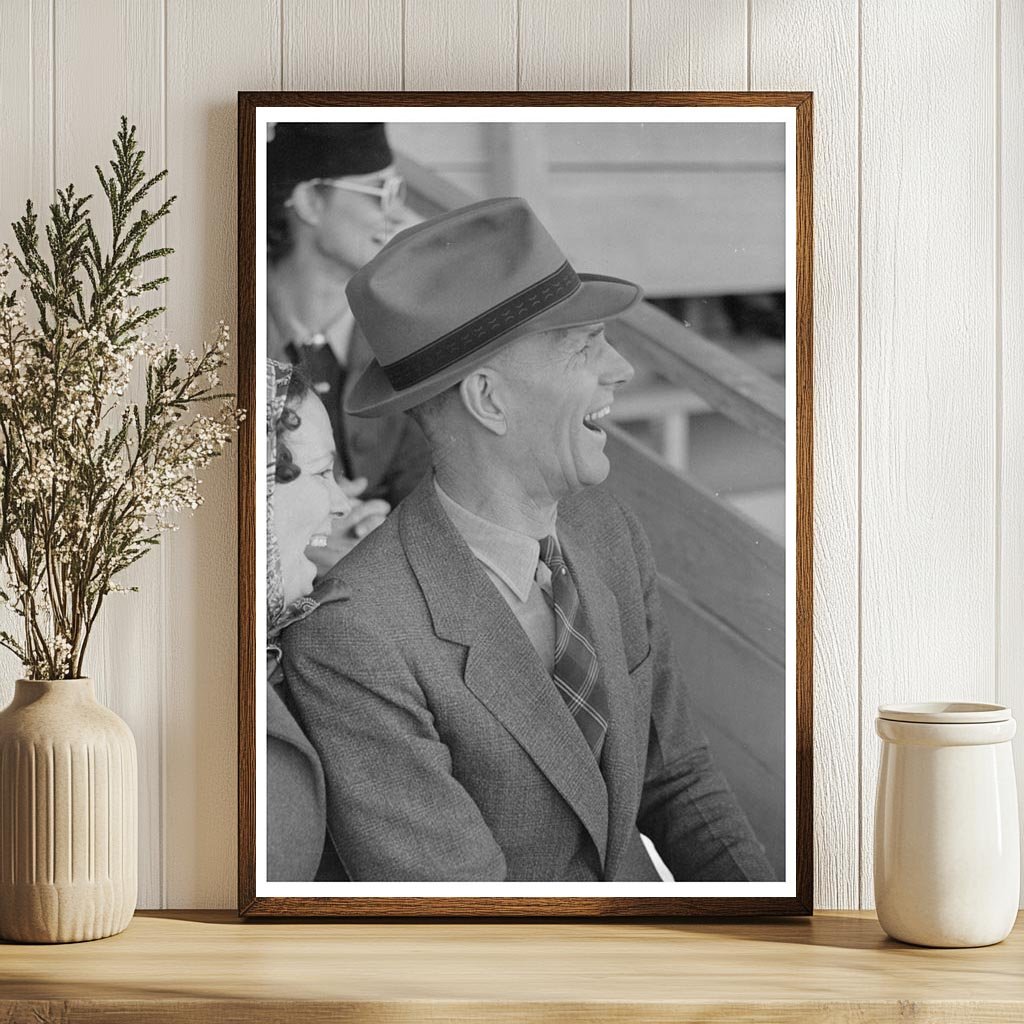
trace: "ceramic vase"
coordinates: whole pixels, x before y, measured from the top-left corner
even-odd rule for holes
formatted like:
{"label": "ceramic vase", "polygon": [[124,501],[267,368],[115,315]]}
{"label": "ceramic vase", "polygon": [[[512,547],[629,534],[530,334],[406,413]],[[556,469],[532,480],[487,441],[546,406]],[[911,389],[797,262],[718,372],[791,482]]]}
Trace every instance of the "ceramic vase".
{"label": "ceramic vase", "polygon": [[131,920],[137,897],[137,759],[133,734],[119,717],[96,701],[92,679],[17,681],[12,703],[0,713],[0,938],[37,943],[73,942],[100,938],[122,931]]}
{"label": "ceramic vase", "polygon": [[960,703],[934,703],[882,706],[875,725],[883,742],[875,818],[874,890],[879,923],[890,936],[904,942],[933,947],[968,947],[989,945],[1004,940],[1014,925],[1019,900],[1019,850],[1018,811],[1011,746],[1016,726],[1008,708],[999,705]]}

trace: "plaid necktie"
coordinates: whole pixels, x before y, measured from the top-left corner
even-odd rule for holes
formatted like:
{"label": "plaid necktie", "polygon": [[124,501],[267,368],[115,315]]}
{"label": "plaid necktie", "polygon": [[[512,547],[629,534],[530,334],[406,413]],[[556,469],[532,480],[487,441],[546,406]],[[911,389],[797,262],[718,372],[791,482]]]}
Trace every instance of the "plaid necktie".
{"label": "plaid necktie", "polygon": [[555,654],[553,676],[556,686],[595,755],[599,760],[607,728],[608,706],[596,652],[581,607],[577,590],[568,571],[556,538],[549,535],[540,542],[540,559],[550,568],[552,593],[555,616]]}

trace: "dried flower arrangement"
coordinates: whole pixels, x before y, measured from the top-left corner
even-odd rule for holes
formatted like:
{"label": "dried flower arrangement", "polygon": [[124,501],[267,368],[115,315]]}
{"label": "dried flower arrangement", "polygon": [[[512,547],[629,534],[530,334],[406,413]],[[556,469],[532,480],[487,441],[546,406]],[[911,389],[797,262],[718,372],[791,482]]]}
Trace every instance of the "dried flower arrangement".
{"label": "dried flower arrangement", "polygon": [[[158,543],[161,531],[177,528],[171,516],[200,505],[198,472],[224,450],[242,417],[232,394],[220,391],[218,372],[227,362],[228,329],[222,322],[215,340],[186,355],[164,339],[149,338],[146,327],[165,307],[142,308],[140,296],[158,289],[168,278],[143,279],[146,265],[173,252],[168,248],[144,249],[147,233],[170,211],[174,196],[151,211],[139,206],[167,171],[146,177],[134,127],[122,117],[109,176],[95,168],[109,207],[112,230],[110,245],[101,245],[87,206],[92,196],[77,196],[73,186],[58,191],[45,232],[47,254],[43,251],[31,202],[13,227],[21,255],[0,247],[0,563],[4,569],[0,598],[21,619],[20,637],[0,630],[0,643],[20,658],[30,679],[80,678],[89,638],[106,595],[122,590],[115,577]],[[33,299],[36,315],[30,323],[24,291]],[[11,280],[16,269],[23,281]]]}

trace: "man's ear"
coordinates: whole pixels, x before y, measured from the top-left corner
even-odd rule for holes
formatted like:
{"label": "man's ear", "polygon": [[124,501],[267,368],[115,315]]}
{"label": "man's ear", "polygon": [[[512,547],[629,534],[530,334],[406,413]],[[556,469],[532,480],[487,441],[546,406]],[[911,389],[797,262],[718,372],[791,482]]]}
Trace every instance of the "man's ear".
{"label": "man's ear", "polygon": [[301,221],[312,226],[319,225],[324,204],[324,197],[317,189],[314,183],[306,181],[296,185],[290,197],[290,207]]}
{"label": "man's ear", "polygon": [[488,430],[497,435],[503,436],[507,433],[508,427],[500,383],[500,376],[491,367],[482,367],[468,375],[459,385],[460,398],[464,408],[470,416]]}

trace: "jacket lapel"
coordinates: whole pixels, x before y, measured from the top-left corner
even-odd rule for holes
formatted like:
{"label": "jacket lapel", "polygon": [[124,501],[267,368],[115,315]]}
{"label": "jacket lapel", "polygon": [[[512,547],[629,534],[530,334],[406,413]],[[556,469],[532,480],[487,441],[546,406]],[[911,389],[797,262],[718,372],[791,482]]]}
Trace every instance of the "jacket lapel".
{"label": "jacket lapel", "polygon": [[582,734],[516,618],[445,513],[436,496],[432,479],[428,476],[399,507],[401,542],[427,602],[436,635],[468,648],[464,676],[465,684],[500,722],[566,800],[587,829],[604,863],[608,833],[608,797],[602,774]]}
{"label": "jacket lapel", "polygon": [[574,580],[597,653],[608,698],[610,722],[602,753],[602,767],[608,790],[609,810],[609,838],[605,861],[605,880],[613,880],[622,856],[627,848],[636,824],[636,813],[642,788],[643,768],[637,761],[638,752],[646,749],[647,737],[638,737],[633,695],[621,635],[622,626],[616,598],[601,577],[589,552],[568,523],[559,519],[558,536],[567,565]]}

